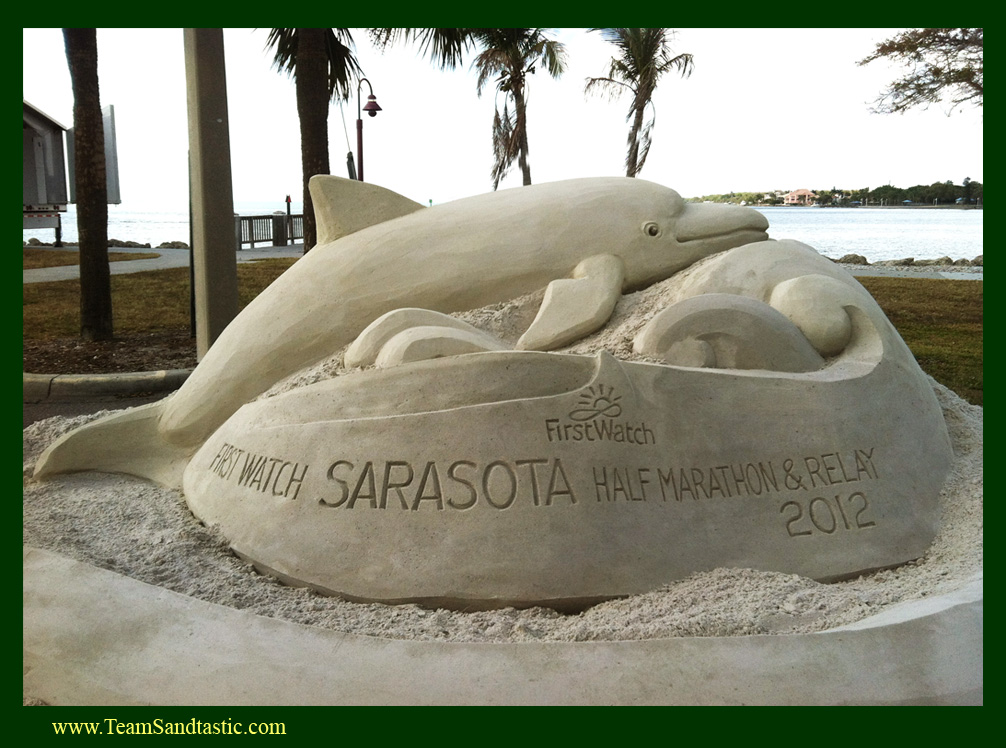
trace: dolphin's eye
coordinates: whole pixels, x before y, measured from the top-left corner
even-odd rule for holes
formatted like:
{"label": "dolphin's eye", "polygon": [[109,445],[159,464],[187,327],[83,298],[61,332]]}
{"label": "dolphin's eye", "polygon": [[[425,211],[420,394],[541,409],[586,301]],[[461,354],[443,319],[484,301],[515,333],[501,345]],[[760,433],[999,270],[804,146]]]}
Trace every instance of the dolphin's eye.
{"label": "dolphin's eye", "polygon": [[641,226],[644,234],[650,237],[658,237],[661,233],[660,226],[656,222],[648,221]]}

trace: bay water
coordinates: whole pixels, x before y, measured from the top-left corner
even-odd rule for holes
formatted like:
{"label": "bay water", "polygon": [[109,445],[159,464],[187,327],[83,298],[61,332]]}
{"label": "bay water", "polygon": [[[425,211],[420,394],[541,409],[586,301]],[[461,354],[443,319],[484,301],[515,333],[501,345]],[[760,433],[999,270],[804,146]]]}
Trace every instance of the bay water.
{"label": "bay water", "polygon": [[[141,244],[149,243],[153,249],[162,243],[178,241],[190,244],[189,225],[189,214],[187,209],[174,209],[157,206],[135,206],[125,204],[108,206],[108,236],[110,240],[131,241]],[[286,204],[280,201],[235,203],[235,212],[240,215],[268,215],[278,211],[286,214]],[[61,218],[63,243],[76,243],[78,239],[76,220],[76,205],[70,204]],[[53,229],[23,230],[23,240],[27,241],[33,237],[44,243],[53,243],[55,234]],[[304,210],[301,202],[293,202],[290,209],[293,214],[299,214]]]}
{"label": "bay water", "polygon": [[911,257],[917,260],[937,259],[946,255],[952,259],[973,259],[983,254],[983,210],[946,208],[822,208],[793,206],[756,208],[769,219],[769,235],[775,239],[795,239],[813,247],[826,257],[837,259],[847,254],[861,254],[870,262]]}
{"label": "bay water", "polygon": [[[813,247],[825,256],[834,259],[850,253],[863,255],[870,262],[911,257],[920,260],[948,256],[953,259],[972,259],[983,254],[983,210],[966,210],[950,208],[857,208],[759,207],[770,223],[769,234],[774,239],[795,239]],[[109,239],[151,244],[152,248],[163,242],[178,241],[189,242],[189,219],[187,210],[168,210],[155,207],[136,208],[109,205]],[[241,215],[267,215],[277,211],[286,212],[286,204],[276,201],[237,203],[234,210]],[[71,205],[63,217],[63,242],[77,242],[75,205]],[[24,230],[23,240],[34,237],[49,244],[54,240],[54,230]],[[301,203],[292,203],[291,208],[295,215],[302,211]]]}

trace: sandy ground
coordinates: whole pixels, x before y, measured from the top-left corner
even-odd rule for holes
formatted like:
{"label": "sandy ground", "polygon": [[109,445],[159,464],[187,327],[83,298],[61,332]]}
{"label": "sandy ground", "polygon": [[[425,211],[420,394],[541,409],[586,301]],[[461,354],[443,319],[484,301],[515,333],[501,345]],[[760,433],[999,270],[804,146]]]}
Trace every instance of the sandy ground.
{"label": "sandy ground", "polygon": [[[912,563],[830,585],[794,575],[739,569],[718,569],[693,575],[646,594],[606,602],[574,616],[541,608],[468,613],[423,609],[414,605],[392,606],[351,603],[283,585],[257,573],[228,549],[225,539],[193,518],[180,494],[132,477],[94,473],[76,474],[40,484],[29,479],[36,457],[59,435],[94,417],[49,418],[24,429],[23,544],[44,548],[190,596],[268,616],[352,633],[407,639],[449,641],[572,641],[798,633],[818,631],[853,622],[897,604],[955,590],[983,569],[983,411],[931,380],[945,415],[956,458],[941,495],[942,527],[928,554]],[[659,285],[623,298],[606,328],[566,350],[584,354],[603,348],[622,358],[632,358],[631,339],[653,310],[669,303],[668,290]],[[459,315],[508,342],[527,327],[541,299],[541,294]],[[273,393],[343,373],[340,351],[332,359],[275,387]]]}

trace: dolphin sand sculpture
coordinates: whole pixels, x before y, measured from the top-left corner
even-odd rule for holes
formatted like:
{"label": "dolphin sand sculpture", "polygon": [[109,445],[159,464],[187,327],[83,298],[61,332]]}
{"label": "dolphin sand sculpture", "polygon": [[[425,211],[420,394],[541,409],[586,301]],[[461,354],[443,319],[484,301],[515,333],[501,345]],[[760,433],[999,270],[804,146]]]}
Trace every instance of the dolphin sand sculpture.
{"label": "dolphin sand sculpture", "polygon": [[[164,401],[96,421],[62,438],[38,460],[36,476],[86,469],[131,473],[181,488],[194,515],[226,536],[231,548],[266,574],[352,600],[472,609],[540,605],[571,611],[718,567],[754,568],[832,580],[917,559],[930,547],[940,520],[938,496],[953,457],[946,426],[931,384],[878,304],[852,276],[805,244],[768,238],[765,218],[749,209],[687,204],[672,190],[637,179],[587,179],[515,189],[427,209],[378,187],[326,176],[311,181],[323,241],[249,305],[224,332],[182,388]],[[537,315],[514,345],[446,313],[506,302],[507,321],[520,318],[544,289]],[[343,375],[256,398],[282,379],[347,347]],[[628,300],[621,310],[650,299],[636,314],[612,314],[623,292],[659,283],[659,288]],[[605,343],[580,339],[602,329]]]}
{"label": "dolphin sand sculpture", "polygon": [[131,473],[176,486],[191,454],[234,412],[279,381],[345,346],[380,315],[406,306],[453,313],[511,299],[548,287],[539,314],[516,347],[526,350],[550,350],[597,329],[606,322],[622,292],[637,289],[669,277],[705,257],[738,246],[767,239],[768,222],[759,212],[747,208],[686,203],[676,191],[638,178],[586,178],[511,189],[459,200],[429,208],[375,185],[332,176],[316,176],[309,182],[319,224],[319,243],[253,301],[229,324],[179,391],[164,400],[89,424],[56,443],[37,463],[36,477],[83,469]]}

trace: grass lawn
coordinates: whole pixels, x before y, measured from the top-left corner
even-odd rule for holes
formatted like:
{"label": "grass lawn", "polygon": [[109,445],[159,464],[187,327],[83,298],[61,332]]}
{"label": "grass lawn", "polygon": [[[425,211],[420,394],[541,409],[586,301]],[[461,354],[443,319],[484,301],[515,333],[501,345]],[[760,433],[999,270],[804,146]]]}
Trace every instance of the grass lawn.
{"label": "grass lawn", "polygon": [[[923,370],[970,402],[983,405],[983,281],[936,280],[912,278],[867,277],[859,280],[879,303],[911,349]],[[189,269],[181,268],[115,276],[111,277],[115,329],[122,333],[189,329]],[[47,339],[73,337],[79,334],[79,300],[78,281],[47,282],[23,285],[23,338],[28,339]],[[269,259],[253,263],[239,263],[238,270],[240,305],[245,306],[296,259]]]}
{"label": "grass lawn", "polygon": [[871,278],[859,279],[877,301],[912,351],[923,370],[973,404],[983,405],[983,281],[968,281],[904,278]]}
{"label": "grass lawn", "polygon": [[[111,276],[113,303],[113,327],[118,332],[126,333],[165,330],[188,330],[190,326],[189,309],[189,268],[169,269]],[[77,280],[23,284],[23,338],[28,339],[47,339],[73,337],[79,335],[79,284]],[[296,260],[290,257],[238,264],[239,302],[242,308]]]}
{"label": "grass lawn", "polygon": [[[79,252],[73,250],[41,249],[27,247],[23,249],[23,270],[53,267],[79,265]],[[160,254],[152,252],[141,253],[137,252],[108,252],[109,262],[158,258]]]}

